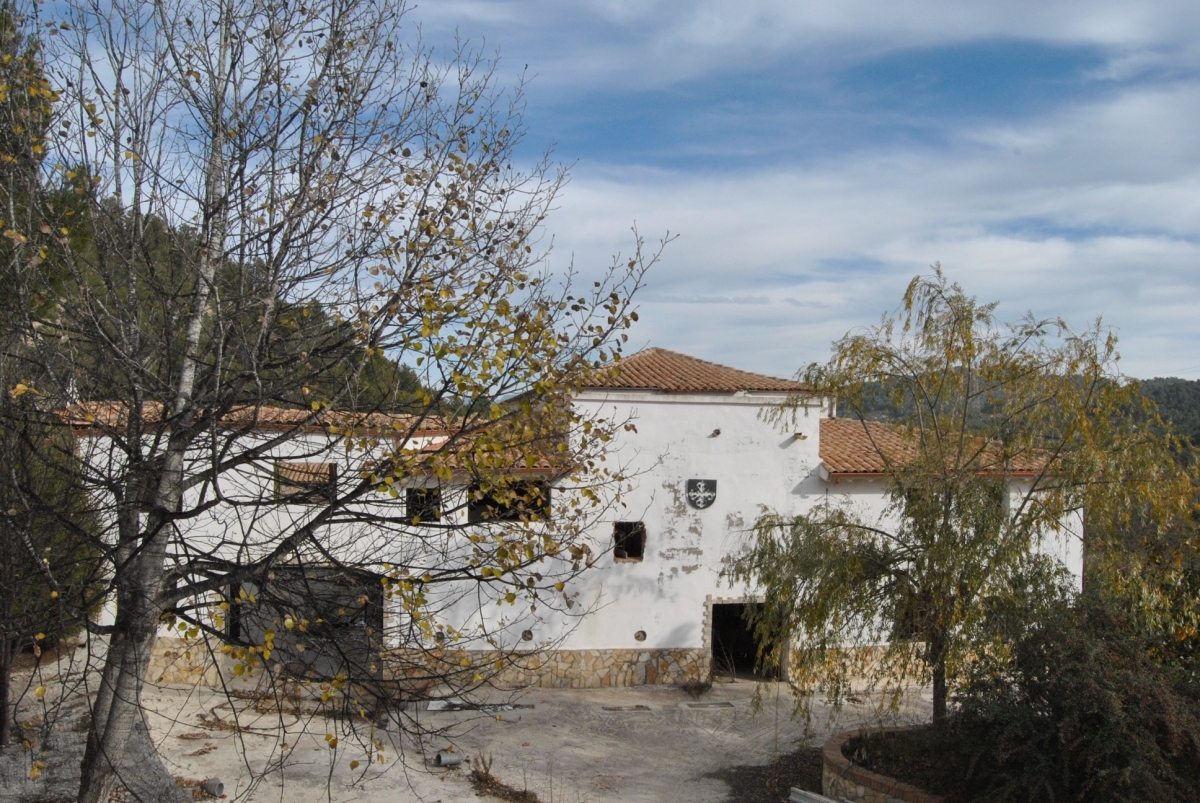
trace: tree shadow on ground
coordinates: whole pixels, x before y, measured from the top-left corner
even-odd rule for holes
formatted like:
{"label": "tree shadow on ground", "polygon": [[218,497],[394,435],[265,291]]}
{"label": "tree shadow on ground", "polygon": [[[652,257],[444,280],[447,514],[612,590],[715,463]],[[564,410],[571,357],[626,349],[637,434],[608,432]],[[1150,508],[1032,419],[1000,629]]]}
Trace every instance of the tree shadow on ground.
{"label": "tree shadow on ground", "polygon": [[705,776],[725,781],[731,788],[726,803],[778,803],[788,798],[791,786],[821,794],[821,779],[822,765],[820,748],[805,746],[793,753],[781,755],[769,764],[760,766],[744,765],[725,768]]}

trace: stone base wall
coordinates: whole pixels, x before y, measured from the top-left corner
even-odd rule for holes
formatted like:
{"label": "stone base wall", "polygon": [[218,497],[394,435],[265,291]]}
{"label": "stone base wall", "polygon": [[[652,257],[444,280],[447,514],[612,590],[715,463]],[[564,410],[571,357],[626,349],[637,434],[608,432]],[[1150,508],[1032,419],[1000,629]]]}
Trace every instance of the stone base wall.
{"label": "stone base wall", "polygon": [[[704,649],[663,649],[556,650],[505,653],[478,651],[436,651],[417,653],[394,652],[397,661],[383,661],[384,675],[394,677],[434,677],[447,672],[475,672],[477,666],[492,685],[502,688],[600,688],[651,685],[673,685],[700,680],[708,676],[710,661]],[[225,663],[223,655],[213,656],[203,642],[187,641],[171,637],[161,637],[156,641],[151,657],[148,679],[153,683],[220,686],[218,665]]]}
{"label": "stone base wall", "polygon": [[822,749],[822,786],[824,795],[835,800],[843,799],[852,803],[944,803],[944,799],[926,792],[916,787],[870,771],[851,762],[842,752],[844,744],[849,740],[870,732],[865,730],[851,730],[835,734],[827,740]]}
{"label": "stone base wall", "polygon": [[508,688],[540,687],[545,688],[600,688],[651,685],[674,685],[707,678],[709,663],[707,655],[700,649],[653,649],[647,650],[612,649],[608,650],[558,650],[508,656],[508,663],[493,680],[496,685]]}
{"label": "stone base wall", "polygon": [[561,650],[500,652],[463,650],[393,651],[384,662],[385,676],[412,681],[415,689],[437,677],[478,675],[497,688],[515,689],[533,687],[550,688],[601,688],[646,685],[674,685],[707,677],[709,665],[708,655],[702,649],[610,649],[606,650]]}

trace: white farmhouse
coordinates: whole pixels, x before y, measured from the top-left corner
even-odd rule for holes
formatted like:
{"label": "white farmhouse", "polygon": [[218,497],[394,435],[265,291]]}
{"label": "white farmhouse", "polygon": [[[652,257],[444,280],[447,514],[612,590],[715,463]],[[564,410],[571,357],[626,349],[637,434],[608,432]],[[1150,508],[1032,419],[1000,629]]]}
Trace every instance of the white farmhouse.
{"label": "white farmhouse", "polygon": [[[764,507],[786,515],[801,514],[830,495],[848,498],[866,518],[881,516],[886,505],[881,460],[861,421],[834,419],[831,401],[806,393],[796,382],[747,372],[652,347],[624,359],[617,372],[584,389],[573,399],[583,417],[632,422],[608,453],[628,480],[629,488],[585,534],[596,563],[570,583],[576,605],[569,611],[547,606],[513,621],[503,619],[511,610],[480,597],[491,592],[472,583],[459,597],[452,590],[435,604],[440,621],[463,634],[486,633],[486,639],[467,637],[459,649],[518,651],[522,655],[498,680],[505,684],[585,687],[681,682],[706,676],[716,658],[737,670],[752,670],[753,648],[740,612],[756,598],[722,579],[723,558],[742,549]],[[315,428],[228,476],[221,488],[193,488],[191,495],[218,492],[224,501],[187,524],[184,540],[203,550],[245,549],[303,521],[323,483],[336,487],[361,477],[363,453],[345,449],[327,428]],[[464,485],[432,481],[401,489],[392,505],[406,505],[405,518],[417,513],[448,523],[444,549],[474,521]],[[352,551],[366,543],[399,561],[436,565],[437,556],[428,550],[439,538],[411,539],[412,527],[396,527],[394,533],[367,532],[349,515],[340,517],[326,540],[331,548]],[[159,674],[167,680],[198,676],[204,670],[167,638],[154,661]],[[762,414],[794,394],[806,400],[794,426],[783,431]],[[1082,575],[1079,523],[1052,546],[1077,577]],[[300,412],[278,410],[240,425],[256,429],[264,444]],[[405,619],[395,605],[381,604],[383,646],[400,646]],[[118,459],[94,431],[89,461]],[[435,446],[445,434],[430,430],[410,434],[411,446]],[[569,492],[553,492],[551,516],[569,501]],[[870,425],[876,438],[897,437],[885,427]],[[547,479],[537,466],[528,469],[530,483]],[[1026,480],[1018,474],[1012,478],[1014,495]],[[332,578],[315,580],[325,588]]]}
{"label": "white farmhouse", "polygon": [[[624,497],[620,517],[597,528],[592,538],[605,554],[578,582],[584,607],[592,611],[566,635],[558,653],[534,680],[543,684],[616,685],[678,681],[707,674],[715,659],[743,672],[753,668],[753,645],[740,609],[756,599],[722,579],[723,558],[742,549],[764,507],[786,515],[801,514],[829,495],[848,498],[866,519],[881,517],[886,506],[879,442],[900,438],[894,430],[871,423],[871,438],[861,421],[834,418],[830,400],[809,395],[795,426],[783,431],[765,419],[763,410],[805,390],[796,382],[742,371],[659,348],[649,348],[623,360],[619,374],[579,394],[575,403],[588,412],[617,420],[632,419],[637,430],[623,435],[615,453],[633,482],[633,490]],[[1083,573],[1078,523],[1048,547],[1079,577]],[[1011,493],[1018,496],[1028,480],[1016,471]]]}

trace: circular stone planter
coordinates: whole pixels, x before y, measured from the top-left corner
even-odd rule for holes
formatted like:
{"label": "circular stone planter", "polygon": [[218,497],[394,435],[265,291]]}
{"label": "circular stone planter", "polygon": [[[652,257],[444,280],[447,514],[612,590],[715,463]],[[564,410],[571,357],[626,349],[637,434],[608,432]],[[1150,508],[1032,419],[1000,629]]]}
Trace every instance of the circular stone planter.
{"label": "circular stone planter", "polygon": [[848,740],[874,732],[870,729],[855,729],[834,734],[825,743],[822,750],[822,786],[824,795],[835,800],[842,798],[853,803],[944,803],[944,798],[926,792],[912,785],[873,772],[853,763],[842,754],[843,746]]}

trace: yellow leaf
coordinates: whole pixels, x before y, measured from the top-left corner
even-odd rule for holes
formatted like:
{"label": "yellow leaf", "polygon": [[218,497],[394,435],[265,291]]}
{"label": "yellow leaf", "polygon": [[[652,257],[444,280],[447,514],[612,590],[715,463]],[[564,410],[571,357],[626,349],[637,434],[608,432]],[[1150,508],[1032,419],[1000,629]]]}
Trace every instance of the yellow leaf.
{"label": "yellow leaf", "polygon": [[351,770],[355,770],[360,766],[360,762],[354,760],[350,762],[349,766]]}
{"label": "yellow leaf", "polygon": [[39,685],[35,690],[35,695],[38,700],[43,699],[46,693],[46,689],[43,685]]}

